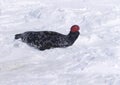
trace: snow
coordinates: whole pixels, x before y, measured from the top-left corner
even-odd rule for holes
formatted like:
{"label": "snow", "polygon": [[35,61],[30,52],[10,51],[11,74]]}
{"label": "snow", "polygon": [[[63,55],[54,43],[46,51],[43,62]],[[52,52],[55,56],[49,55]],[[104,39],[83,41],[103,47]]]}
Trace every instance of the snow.
{"label": "snow", "polygon": [[[39,0],[0,0],[0,58],[0,85],[119,85],[120,83],[120,43],[120,4],[120,0],[88,0],[90,1],[84,0],[51,0],[53,1],[47,0],[43,0],[45,1]],[[40,51],[29,46],[19,40],[14,40],[14,35],[18,33],[22,33],[22,32],[35,30],[36,31],[50,30],[59,32],[64,34],[68,34],[70,27],[74,24],[78,24],[81,28],[81,34],[73,46],[66,48],[60,48],[42,51]]]}

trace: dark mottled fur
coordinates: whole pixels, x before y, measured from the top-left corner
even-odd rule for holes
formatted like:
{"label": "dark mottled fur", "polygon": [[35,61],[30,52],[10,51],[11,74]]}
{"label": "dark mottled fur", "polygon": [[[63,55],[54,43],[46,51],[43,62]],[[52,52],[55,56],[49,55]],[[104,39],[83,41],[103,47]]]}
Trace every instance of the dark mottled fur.
{"label": "dark mottled fur", "polygon": [[51,49],[49,48],[64,47],[71,46],[75,41],[78,37],[79,36],[79,32],[71,32],[67,35],[64,35],[56,32],[48,31],[41,31],[37,32],[33,31],[29,31],[21,34],[17,34],[15,35],[15,39],[17,39],[21,38],[21,40],[31,46],[36,48],[40,50]]}

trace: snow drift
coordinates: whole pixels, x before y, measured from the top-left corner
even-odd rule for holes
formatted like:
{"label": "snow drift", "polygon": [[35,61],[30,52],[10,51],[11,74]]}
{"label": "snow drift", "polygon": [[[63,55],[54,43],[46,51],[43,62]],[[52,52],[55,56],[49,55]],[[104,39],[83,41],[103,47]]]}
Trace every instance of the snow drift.
{"label": "snow drift", "polygon": [[[120,67],[119,69],[120,61],[119,63],[120,57],[120,52],[119,54],[120,48],[120,11],[119,0],[104,0],[99,1],[91,0],[88,1],[84,0],[75,0],[74,2],[71,0],[60,1],[56,0],[51,1],[47,0],[42,1],[40,0],[0,0],[0,58],[0,85],[58,85],[119,85],[120,81]],[[60,48],[56,49],[48,50],[42,52],[28,46],[20,41],[14,41],[14,34],[21,33],[27,31],[40,31],[47,30],[56,31],[65,34],[69,32],[69,28],[74,24],[78,24],[81,28],[81,34],[79,38],[73,46],[64,49]]]}

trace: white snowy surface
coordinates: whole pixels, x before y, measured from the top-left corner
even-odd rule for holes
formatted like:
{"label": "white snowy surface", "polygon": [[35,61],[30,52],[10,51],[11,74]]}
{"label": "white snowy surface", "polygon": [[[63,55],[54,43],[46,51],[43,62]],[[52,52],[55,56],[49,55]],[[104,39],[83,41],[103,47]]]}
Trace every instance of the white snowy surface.
{"label": "white snowy surface", "polygon": [[[43,0],[0,0],[0,85],[120,85],[120,0]],[[40,51],[29,46],[19,40],[14,40],[14,34],[21,33],[27,31],[32,31],[36,30],[37,31],[50,30],[59,32],[64,34],[68,34],[70,27],[75,24],[78,24],[81,28],[81,34],[73,46],[66,48],[60,48],[43,51]]]}

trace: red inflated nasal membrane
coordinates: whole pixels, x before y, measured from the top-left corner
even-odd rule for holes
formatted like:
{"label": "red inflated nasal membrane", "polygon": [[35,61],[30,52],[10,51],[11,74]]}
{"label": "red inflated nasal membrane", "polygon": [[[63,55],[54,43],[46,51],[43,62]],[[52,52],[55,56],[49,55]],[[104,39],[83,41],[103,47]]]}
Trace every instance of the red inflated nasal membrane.
{"label": "red inflated nasal membrane", "polygon": [[78,32],[80,29],[81,28],[77,25],[73,25],[71,28],[71,32]]}

